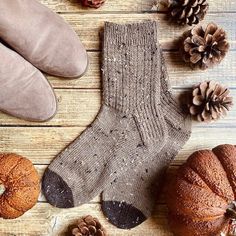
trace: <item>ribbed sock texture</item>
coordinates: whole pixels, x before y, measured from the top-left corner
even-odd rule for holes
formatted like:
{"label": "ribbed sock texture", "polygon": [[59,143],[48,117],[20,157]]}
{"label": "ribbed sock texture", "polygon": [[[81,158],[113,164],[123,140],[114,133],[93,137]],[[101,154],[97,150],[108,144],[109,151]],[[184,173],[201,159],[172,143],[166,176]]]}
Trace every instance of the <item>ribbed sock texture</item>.
{"label": "ribbed sock texture", "polygon": [[156,44],[157,40],[157,26],[155,22],[147,22],[138,24],[120,25],[109,23],[105,23],[103,57],[103,97],[102,106],[96,120],[77,139],[55,158],[46,171],[43,178],[43,191],[47,199],[52,205],[63,208],[67,208],[80,205],[89,201],[97,195],[120,175],[129,169],[133,168],[149,157],[142,154],[154,151],[159,151],[165,144],[168,135],[168,131],[161,105],[161,85],[160,81],[161,77],[160,68],[161,58],[157,56],[159,49]]}
{"label": "ribbed sock texture", "polygon": [[102,195],[102,209],[105,215],[109,220],[113,224],[119,228],[128,229],[135,227],[150,217],[155,207],[158,194],[160,193],[160,186],[163,181],[164,174],[170,163],[190,137],[191,127],[191,122],[188,116],[186,117],[181,108],[174,99],[170,89],[169,81],[163,55],[161,49],[158,55],[161,59],[161,64],[160,64],[162,76],[161,85],[162,90],[161,99],[161,105],[168,128],[168,138],[166,143],[162,149],[157,155],[155,152],[148,152],[143,155],[147,156],[142,163],[136,166],[114,180],[104,191]]}
{"label": "ribbed sock texture", "polygon": [[156,56],[159,51],[155,42],[157,42],[157,26],[155,22],[149,22],[145,23],[141,23],[125,25],[120,25],[112,23],[106,23],[105,25],[103,57],[104,61],[103,68],[104,73],[103,77],[104,85],[104,103],[124,114],[128,114],[132,115],[139,129],[140,134],[144,144],[147,145],[154,145],[151,141],[164,143],[162,139],[166,133],[165,124],[160,106],[160,71],[158,67],[160,63],[161,58]]}

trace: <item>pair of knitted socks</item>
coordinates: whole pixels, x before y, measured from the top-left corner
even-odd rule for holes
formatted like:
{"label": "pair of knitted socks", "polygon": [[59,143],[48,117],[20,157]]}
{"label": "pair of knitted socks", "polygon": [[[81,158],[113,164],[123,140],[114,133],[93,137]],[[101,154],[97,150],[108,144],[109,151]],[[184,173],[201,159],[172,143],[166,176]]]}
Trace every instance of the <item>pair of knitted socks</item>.
{"label": "pair of knitted socks", "polygon": [[103,103],[96,120],[71,144],[54,160],[44,174],[43,183],[43,191],[50,204],[62,208],[68,208],[80,205],[89,201],[102,192],[102,209],[107,218],[115,225],[120,228],[131,228],[137,226],[150,216],[155,204],[163,174],[171,161],[190,136],[191,124],[173,98],[169,90],[168,79],[165,64],[158,41],[157,22],[146,22],[126,25],[119,25],[112,23],[105,23],[103,57]]}

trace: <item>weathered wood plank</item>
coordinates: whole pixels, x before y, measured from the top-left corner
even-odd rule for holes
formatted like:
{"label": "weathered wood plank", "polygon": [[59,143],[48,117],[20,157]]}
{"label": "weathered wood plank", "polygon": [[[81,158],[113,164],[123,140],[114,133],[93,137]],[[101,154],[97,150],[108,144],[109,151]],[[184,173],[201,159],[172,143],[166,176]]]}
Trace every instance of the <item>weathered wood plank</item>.
{"label": "weathered wood plank", "polygon": [[101,53],[99,52],[88,52],[89,58],[89,67],[85,75],[82,77],[78,79],[65,79],[47,75],[47,77],[54,88],[89,88],[87,89],[96,88],[94,89],[102,87],[101,86],[101,80],[100,67],[101,69],[100,61]]}
{"label": "weathered wood plank", "polygon": [[[80,37],[86,48],[90,50],[98,50],[101,45],[99,38],[99,33],[102,29],[105,21],[109,21],[119,23],[140,22],[146,20],[155,20],[159,22],[159,40],[162,45],[164,49],[177,49],[176,41],[182,34],[184,30],[188,29],[190,28],[186,26],[184,27],[169,23],[167,19],[165,14],[105,14],[99,14],[61,14],[64,18],[74,29]],[[229,41],[231,44],[231,49],[236,48],[236,33],[235,29],[236,21],[236,13],[223,13],[219,14],[213,13],[209,13],[206,18],[204,22],[214,22],[218,24],[225,29],[228,33]]]}
{"label": "weathered wood plank", "polygon": [[[35,167],[37,170],[40,178],[41,180],[45,171],[48,166],[49,165],[40,165],[36,164]],[[38,197],[38,202],[46,202],[46,200],[42,192],[41,191],[39,198]],[[98,203],[102,202],[100,200],[100,196],[98,196],[89,203]],[[170,169],[176,168],[174,165],[173,168]],[[163,203],[163,202],[164,201],[160,202]]]}
{"label": "weathered wood plank", "polygon": [[[179,52],[169,52],[165,51],[164,55],[172,87],[189,87],[195,84],[205,80],[212,79],[226,84],[231,87],[236,87],[236,51],[230,51],[226,57],[221,63],[221,64],[211,69],[205,71],[199,70],[193,70],[182,61],[180,57]],[[101,87],[101,77],[100,70],[101,66],[100,64],[101,52],[89,52],[90,64],[89,69],[85,75],[82,78],[73,80],[60,79],[55,77],[49,76],[48,77],[54,88],[81,88],[96,89]]]}
{"label": "weathered wood plank", "polygon": [[65,89],[61,90],[55,90],[57,96],[58,104],[58,109],[59,109],[57,114],[51,121],[43,123],[26,122],[24,121],[2,113],[0,115],[0,124],[3,125],[20,125],[18,124],[33,126],[49,125],[62,126],[85,126],[93,120],[99,110],[101,97],[99,90],[74,90]]}
{"label": "weathered wood plank", "polygon": [[[167,173],[166,178],[166,179],[170,179],[179,167],[183,162],[184,162],[183,160],[181,164],[181,162],[178,163],[178,166],[174,165],[171,165]],[[48,165],[35,165],[35,167],[37,170],[41,179]],[[165,203],[165,199],[164,188],[161,194],[158,198],[157,201],[159,204],[163,204]],[[96,196],[90,203],[100,203],[101,201],[101,200],[100,196]],[[46,201],[45,197],[44,197],[42,192],[41,191],[38,201],[41,202],[46,202]]]}
{"label": "weathered wood plank", "polygon": [[[99,60],[101,47],[100,46],[99,33],[105,21],[112,21],[120,23],[147,20],[158,20],[160,27],[160,41],[165,50],[177,49],[175,41],[187,27],[179,27],[168,23],[165,14],[157,14],[153,13],[139,14],[146,12],[150,12],[155,0],[129,0],[125,1],[109,0],[102,8],[95,10],[80,7],[79,0],[39,0],[43,3],[61,14],[74,28],[89,51],[90,63],[90,69],[84,77],[78,80],[62,80],[51,76],[47,76],[56,90],[59,103],[59,110],[57,116],[49,122],[41,124],[25,122],[0,113],[0,125],[5,126],[46,126],[64,126],[62,127],[0,127],[0,152],[15,152],[32,159],[41,177],[46,167],[55,156],[59,152],[82,132],[87,125],[91,123],[99,109],[100,105],[101,93],[100,89],[101,85]],[[15,220],[0,220],[0,236],[65,236],[64,231],[70,223],[81,216],[89,214],[97,216],[108,230],[109,235],[116,236],[147,236],[172,236],[167,225],[164,195],[160,197],[154,217],[138,227],[130,231],[120,230],[114,227],[105,220],[100,208],[100,198],[96,197],[91,202],[80,207],[68,210],[56,209],[45,203],[45,198],[40,194],[39,203],[22,217]],[[177,52],[165,52],[166,59],[172,86],[176,88],[177,95],[184,88],[207,79],[213,79],[220,81],[233,88],[232,95],[236,98],[236,84],[235,80],[236,70],[236,33],[235,29],[236,21],[236,7],[236,1],[221,0],[223,1],[209,0],[211,13],[207,15],[206,22],[215,21],[227,30],[231,46],[231,51],[221,65],[210,70],[204,71],[193,71],[182,63]],[[170,171],[174,170],[179,165],[194,151],[199,149],[210,148],[223,143],[235,144],[236,136],[236,127],[235,123],[236,111],[236,106],[226,119],[212,124],[194,124],[193,135],[181,151],[171,166]],[[228,12],[226,15],[218,12]],[[165,11],[161,7],[159,11]]]}
{"label": "weathered wood plank", "polygon": [[[14,236],[24,236],[38,235],[41,236],[45,235],[50,236],[65,236],[63,231],[67,228],[68,225],[76,219],[84,215],[90,214],[99,217],[102,221],[105,227],[108,229],[109,235],[134,235],[132,234],[143,236],[142,234],[145,230],[149,229],[149,235],[154,235],[158,232],[158,235],[162,235],[164,236],[171,235],[168,229],[165,218],[166,212],[165,206],[162,204],[165,204],[165,197],[163,191],[162,194],[159,198],[157,204],[157,208],[155,213],[153,217],[139,227],[131,231],[122,231],[117,229],[107,222],[104,218],[100,210],[100,196],[98,196],[89,203],[77,208],[66,210],[57,209],[47,204],[42,192],[39,197],[39,201],[36,206],[22,217],[18,219],[14,220],[0,220],[0,232],[1,236]],[[35,165],[41,178],[47,166],[45,165]],[[176,171],[176,166],[172,166],[170,171]],[[9,226],[14,225],[14,229]],[[129,232],[130,234],[126,234]]]}
{"label": "weathered wood plank", "polygon": [[141,225],[137,227],[132,230],[124,230],[118,229],[111,225],[105,218],[102,213],[100,208],[100,204],[86,204],[80,207],[75,208],[71,209],[61,209],[55,208],[45,203],[38,203],[35,207],[26,213],[21,217],[17,219],[13,220],[0,220],[0,235],[3,236],[65,236],[68,226],[75,223],[76,219],[89,214],[97,217],[107,230],[109,235],[114,236],[135,236],[133,235],[142,236],[146,235],[153,236],[171,236],[172,234],[169,230],[166,217],[167,210],[165,205],[157,205],[157,207],[154,216]]}
{"label": "weathered wood plank", "polygon": [[[53,128],[47,127],[28,127],[30,128],[22,127],[7,127],[9,128],[0,127],[1,140],[0,141],[0,152],[14,152],[27,157],[35,164],[49,164],[57,154],[78,136],[83,130],[83,128],[73,127],[57,127]],[[206,127],[202,127],[195,127],[191,137],[174,161],[173,164],[179,164],[189,156],[193,152],[200,149],[212,148],[217,145],[225,143],[236,144],[236,127]]]}
{"label": "weathered wood plank", "polygon": [[[102,7],[98,9],[90,9],[82,7],[78,0],[40,0],[40,2],[44,4],[53,10],[57,12],[85,12],[89,11],[94,13],[101,12],[139,12],[154,11],[156,10],[155,5],[158,0],[135,0],[137,1],[131,0],[122,1],[112,0],[108,0],[106,4]],[[213,0],[209,0],[210,7],[209,12],[229,12],[236,11],[236,1],[229,1],[225,0],[219,1]],[[159,11],[165,11],[166,7],[162,4],[159,4]]]}
{"label": "weathered wood plank", "polygon": [[135,1],[131,0],[126,1],[108,0],[106,4],[104,4],[101,8],[97,9],[94,9],[83,7],[78,0],[48,0],[50,1],[44,0],[40,0],[40,2],[44,4],[53,10],[57,12],[88,12],[88,11],[92,13],[103,12],[136,12],[151,11],[152,7],[156,4],[154,0],[139,0]]}
{"label": "weathered wood plank", "polygon": [[[28,122],[0,113],[0,124],[5,126],[9,125],[13,125],[38,126],[69,126],[84,127],[89,125],[95,118],[99,110],[101,102],[101,90],[95,90],[59,89],[55,90],[58,100],[58,112],[56,116],[50,121],[44,123],[40,123]],[[206,125],[207,127],[211,126],[224,127],[231,127],[236,125],[235,121],[236,113],[236,106],[234,106],[226,118],[220,120],[215,123]],[[179,96],[179,95],[185,93],[181,90],[177,89],[173,91],[175,95]],[[236,97],[236,90],[232,88],[231,93],[232,97]],[[194,124],[198,126],[204,125],[200,123]]]}

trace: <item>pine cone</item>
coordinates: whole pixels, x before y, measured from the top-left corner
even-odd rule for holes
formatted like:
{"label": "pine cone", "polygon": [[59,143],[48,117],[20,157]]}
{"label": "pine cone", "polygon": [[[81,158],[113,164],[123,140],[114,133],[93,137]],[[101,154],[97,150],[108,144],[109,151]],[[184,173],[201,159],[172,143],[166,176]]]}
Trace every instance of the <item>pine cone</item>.
{"label": "pine cone", "polygon": [[94,8],[98,8],[102,6],[105,2],[105,0],[82,0],[82,4],[85,6]]}
{"label": "pine cone", "polygon": [[226,33],[223,29],[218,27],[215,23],[209,23],[206,27],[200,26],[195,26],[191,30],[184,33],[182,43],[180,46],[180,52],[182,56],[184,61],[190,64],[192,68],[206,69],[220,63],[222,61],[229,49],[229,43],[227,42],[227,38]]}
{"label": "pine cone", "polygon": [[203,20],[208,10],[209,6],[209,5],[206,0],[172,0],[169,7],[169,14],[171,18],[179,24],[183,25],[187,24],[190,25],[197,24],[202,20]]}
{"label": "pine cone", "polygon": [[219,119],[220,117],[224,117],[233,105],[233,98],[228,96],[230,92],[229,89],[213,81],[207,81],[209,82],[204,82],[199,85],[193,90],[192,95],[193,96],[192,100],[192,104],[190,104],[190,114],[196,117],[198,121],[203,121],[208,122],[210,121]]}
{"label": "pine cone", "polygon": [[105,229],[102,226],[98,220],[98,219],[91,216],[87,216],[78,220],[77,225],[76,227],[72,229],[72,235],[75,236],[107,236]]}

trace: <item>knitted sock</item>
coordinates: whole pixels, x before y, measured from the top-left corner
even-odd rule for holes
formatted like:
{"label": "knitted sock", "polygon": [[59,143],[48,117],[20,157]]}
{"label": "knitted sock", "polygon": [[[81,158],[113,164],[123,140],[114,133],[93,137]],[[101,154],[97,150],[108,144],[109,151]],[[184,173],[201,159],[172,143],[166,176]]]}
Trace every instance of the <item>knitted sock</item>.
{"label": "knitted sock", "polygon": [[[160,58],[155,55],[158,53],[157,40],[157,26],[155,22],[148,22],[139,24],[119,25],[111,23],[105,23],[103,57],[103,104],[97,118],[87,130],[70,145],[54,160],[46,171],[43,178],[43,191],[47,199],[52,205],[63,208],[67,208],[80,205],[90,200],[100,193],[116,178],[123,172],[133,168],[141,161],[138,154],[152,150],[159,150],[164,146],[168,134],[167,126],[160,106],[161,102],[160,93],[161,85],[160,81],[161,75],[158,65],[160,64]],[[142,158],[150,158],[143,155]]]}
{"label": "knitted sock", "polygon": [[113,181],[104,191],[102,195],[102,209],[105,215],[109,220],[113,224],[119,228],[128,229],[135,227],[147,219],[151,214],[155,206],[157,195],[160,190],[160,184],[163,180],[163,175],[170,163],[188,139],[190,135],[191,125],[190,119],[184,116],[184,114],[174,100],[170,91],[169,90],[168,78],[164,61],[164,57],[161,55],[163,60],[162,67],[163,74],[162,85],[162,89],[163,93],[161,102],[164,114],[164,116],[168,126],[168,140],[160,152],[156,156],[155,153],[150,153],[150,158],[145,162],[131,169],[124,174]]}

